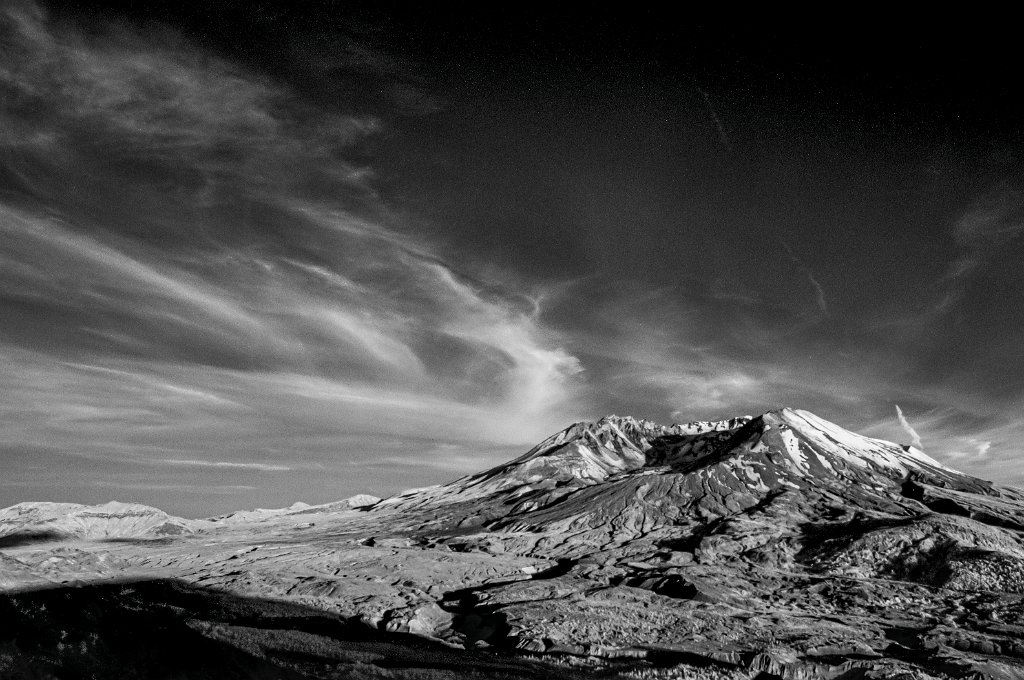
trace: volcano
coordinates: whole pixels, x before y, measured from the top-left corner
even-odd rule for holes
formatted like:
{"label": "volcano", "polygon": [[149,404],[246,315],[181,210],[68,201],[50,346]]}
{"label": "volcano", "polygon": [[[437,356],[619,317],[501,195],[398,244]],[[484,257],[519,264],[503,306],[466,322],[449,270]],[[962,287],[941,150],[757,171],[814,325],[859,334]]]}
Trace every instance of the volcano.
{"label": "volcano", "polygon": [[[109,675],[150,663],[184,663],[138,651],[165,647],[169,631],[210,652],[206,663],[176,670],[186,677],[214,677],[226,660],[251,676],[282,677],[460,677],[460,673],[507,677],[582,676],[788,678],[1024,678],[1024,493],[952,470],[915,448],[857,435],[803,410],[781,409],[750,417],[667,425],[618,415],[574,424],[509,463],[435,487],[412,490],[381,500],[366,496],[324,505],[248,512],[190,521],[137,505],[22,504],[0,511],[0,578],[6,622],[0,630],[0,671],[36,668],[55,674],[74,668]],[[123,650],[121,629],[131,630],[141,643]],[[63,625],[64,639],[48,633]]]}

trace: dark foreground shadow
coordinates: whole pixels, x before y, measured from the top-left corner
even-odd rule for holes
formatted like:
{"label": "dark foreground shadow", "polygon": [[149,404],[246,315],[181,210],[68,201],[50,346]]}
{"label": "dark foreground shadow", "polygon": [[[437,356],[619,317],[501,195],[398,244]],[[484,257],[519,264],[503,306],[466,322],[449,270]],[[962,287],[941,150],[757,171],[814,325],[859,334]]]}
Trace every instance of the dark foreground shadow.
{"label": "dark foreground shadow", "polygon": [[301,605],[237,596],[198,588],[175,581],[155,580],[42,590],[0,595],[0,678],[43,678],[208,679],[393,678],[441,679],[472,678],[537,679],[551,677],[577,678],[609,676],[542,664],[508,654],[457,650],[410,635],[384,633]]}

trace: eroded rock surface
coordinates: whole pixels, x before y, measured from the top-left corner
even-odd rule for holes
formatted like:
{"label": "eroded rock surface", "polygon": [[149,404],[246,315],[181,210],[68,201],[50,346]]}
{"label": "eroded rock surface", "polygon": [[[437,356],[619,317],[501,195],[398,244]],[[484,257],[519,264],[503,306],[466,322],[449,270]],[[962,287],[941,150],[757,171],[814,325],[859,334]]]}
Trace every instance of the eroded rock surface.
{"label": "eroded rock surface", "polygon": [[371,497],[276,511],[252,511],[206,520],[181,520],[118,504],[105,510],[26,503],[0,512],[0,588],[9,591],[121,580],[166,579],[215,592],[286,602],[385,634],[417,636],[457,648],[479,648],[541,657],[594,672],[635,677],[924,678],[1024,678],[1024,494],[949,469],[917,450],[857,435],[806,412],[786,409],[752,417],[668,426],[617,416],[573,425],[508,464],[440,486],[379,500]]}

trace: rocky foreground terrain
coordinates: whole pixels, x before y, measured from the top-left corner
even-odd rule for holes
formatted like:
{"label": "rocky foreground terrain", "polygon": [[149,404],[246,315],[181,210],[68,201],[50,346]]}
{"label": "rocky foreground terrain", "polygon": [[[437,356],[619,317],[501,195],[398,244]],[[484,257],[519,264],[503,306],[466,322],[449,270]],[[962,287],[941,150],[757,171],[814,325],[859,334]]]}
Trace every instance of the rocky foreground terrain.
{"label": "rocky foreground terrain", "polygon": [[382,499],[363,496],[322,506],[250,511],[206,520],[185,520],[144,506],[115,503],[95,507],[29,502],[0,511],[0,673],[5,677],[432,678],[448,677],[817,678],[1024,678],[1024,493],[952,471],[915,449],[853,434],[804,411],[785,409],[750,418],[667,426],[619,416],[573,425],[508,464],[443,485]]}

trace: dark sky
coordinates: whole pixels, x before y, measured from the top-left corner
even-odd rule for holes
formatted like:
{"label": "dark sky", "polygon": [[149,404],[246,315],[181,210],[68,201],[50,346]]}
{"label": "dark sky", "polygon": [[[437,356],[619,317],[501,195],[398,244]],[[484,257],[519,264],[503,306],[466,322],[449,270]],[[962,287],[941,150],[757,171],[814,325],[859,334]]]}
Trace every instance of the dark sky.
{"label": "dark sky", "polygon": [[210,2],[0,4],[0,506],[23,500],[140,501],[188,516],[334,499],[434,483],[508,459],[573,421],[616,412],[667,422],[754,414],[785,405],[809,409],[852,430],[905,443],[918,433],[927,452],[950,465],[1003,483],[1024,484],[1024,265],[1024,111],[1013,23],[996,15],[901,23],[887,16],[703,21],[654,12],[499,9],[390,11],[338,2]]}

